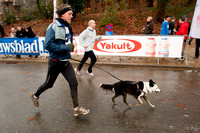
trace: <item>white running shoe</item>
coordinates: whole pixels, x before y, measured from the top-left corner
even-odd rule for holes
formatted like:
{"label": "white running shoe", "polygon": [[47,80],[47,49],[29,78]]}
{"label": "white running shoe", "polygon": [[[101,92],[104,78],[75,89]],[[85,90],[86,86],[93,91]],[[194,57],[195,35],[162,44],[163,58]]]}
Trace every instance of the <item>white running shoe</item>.
{"label": "white running shoe", "polygon": [[90,72],[86,71],[90,76],[94,76],[93,72],[89,73]]}
{"label": "white running shoe", "polygon": [[75,113],[74,111],[74,116],[83,115],[85,115],[89,113],[91,111],[88,109],[86,109],[82,107],[78,107],[74,109]]}
{"label": "white running shoe", "polygon": [[74,70],[78,76],[81,76],[83,74],[76,68],[74,68]]}

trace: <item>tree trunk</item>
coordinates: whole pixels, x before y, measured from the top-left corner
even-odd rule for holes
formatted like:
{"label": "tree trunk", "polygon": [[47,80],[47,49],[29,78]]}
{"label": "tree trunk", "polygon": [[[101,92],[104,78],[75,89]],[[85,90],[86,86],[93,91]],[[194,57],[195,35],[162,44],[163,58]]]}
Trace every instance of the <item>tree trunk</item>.
{"label": "tree trunk", "polygon": [[58,7],[56,8],[61,7],[59,6],[63,4],[63,0],[56,0],[56,7]]}
{"label": "tree trunk", "polygon": [[157,6],[156,19],[158,22],[162,22],[165,15],[165,11],[166,1],[164,0],[157,0]]}
{"label": "tree trunk", "polygon": [[153,4],[154,0],[146,0],[147,6],[148,7],[153,7]]}
{"label": "tree trunk", "polygon": [[187,0],[187,5],[189,5],[193,3],[195,1],[193,0]]}
{"label": "tree trunk", "polygon": [[113,8],[116,12],[116,0],[113,0]]}
{"label": "tree trunk", "polygon": [[129,8],[135,8],[140,6],[140,0],[129,0]]}
{"label": "tree trunk", "polygon": [[40,1],[38,0],[36,0],[37,7],[40,13],[41,13]]}

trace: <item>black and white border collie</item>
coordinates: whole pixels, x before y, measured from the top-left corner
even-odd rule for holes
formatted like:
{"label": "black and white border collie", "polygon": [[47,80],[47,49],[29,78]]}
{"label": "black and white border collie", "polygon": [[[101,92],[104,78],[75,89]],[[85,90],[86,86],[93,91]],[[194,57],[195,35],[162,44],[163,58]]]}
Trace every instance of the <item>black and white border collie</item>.
{"label": "black and white border collie", "polygon": [[133,106],[132,105],[127,103],[126,98],[127,98],[127,94],[129,94],[133,96],[137,99],[138,102],[139,103],[134,106],[138,106],[142,104],[143,104],[141,98],[144,98],[147,103],[152,107],[155,107],[155,105],[152,105],[147,98],[147,96],[149,93],[156,92],[156,93],[161,91],[160,90],[154,81],[150,79],[149,82],[137,81],[139,82],[129,81],[120,81],[116,83],[112,84],[101,84],[100,87],[101,88],[104,90],[108,90],[113,92],[116,94],[112,97],[112,101],[116,106],[115,98],[116,98],[121,95],[123,96],[123,102],[129,106]]}

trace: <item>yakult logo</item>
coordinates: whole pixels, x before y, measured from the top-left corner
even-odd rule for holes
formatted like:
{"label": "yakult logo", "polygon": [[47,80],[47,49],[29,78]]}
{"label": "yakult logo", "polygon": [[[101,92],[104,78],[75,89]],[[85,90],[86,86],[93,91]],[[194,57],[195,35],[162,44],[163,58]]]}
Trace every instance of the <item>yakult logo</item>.
{"label": "yakult logo", "polygon": [[101,52],[114,53],[124,53],[133,52],[139,50],[141,47],[141,43],[137,41],[129,39],[103,39],[100,41],[96,41],[94,45],[94,49]]}
{"label": "yakult logo", "polygon": [[196,26],[199,27],[200,27],[200,13],[197,17],[196,22]]}
{"label": "yakult logo", "polygon": [[197,18],[197,22],[200,22],[200,15],[198,15]]}

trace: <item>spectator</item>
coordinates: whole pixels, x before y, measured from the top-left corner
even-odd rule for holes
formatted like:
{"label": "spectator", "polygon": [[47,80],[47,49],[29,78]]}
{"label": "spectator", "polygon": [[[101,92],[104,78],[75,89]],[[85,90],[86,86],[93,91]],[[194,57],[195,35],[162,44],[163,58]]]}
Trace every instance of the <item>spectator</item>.
{"label": "spectator", "polygon": [[195,54],[194,58],[198,59],[199,57],[199,52],[200,42],[200,38],[196,38],[196,43]]}
{"label": "spectator", "polygon": [[[184,15],[185,19],[185,23],[186,21],[189,25],[188,30],[188,34],[189,36],[191,26],[191,22],[189,22],[188,17],[188,15]],[[193,39],[194,38],[190,37],[188,42],[189,44],[190,46],[191,44],[191,43]]]}
{"label": "spectator", "polygon": [[173,15],[171,18],[171,22],[170,20],[169,25],[170,35],[174,35],[174,34],[176,31],[174,24],[174,23],[176,19]]}
{"label": "spectator", "polygon": [[162,24],[161,31],[160,30],[160,35],[169,35],[169,22],[171,18],[170,15],[166,15]]}
{"label": "spectator", "polygon": [[5,34],[3,26],[0,24],[0,30],[1,36],[2,38],[6,36],[6,34]]}
{"label": "spectator", "polygon": [[31,27],[27,27],[26,30],[26,37],[31,38],[37,37],[36,36],[34,32],[33,32]]}
{"label": "spectator", "polygon": [[180,19],[178,19],[177,22],[177,26],[176,31],[178,31],[178,29],[179,29],[181,24],[180,23]]}
{"label": "spectator", "polygon": [[[18,28],[17,26],[16,37],[21,38],[27,37],[26,36],[26,31],[22,28],[19,26]],[[16,58],[21,58],[20,54],[18,54],[17,53]]]}
{"label": "spectator", "polygon": [[189,34],[191,25],[191,22],[189,22],[188,17],[188,15],[184,15],[185,21],[185,22],[189,24],[188,30],[188,34]]}
{"label": "spectator", "polygon": [[145,21],[147,21],[146,25],[142,30],[143,34],[153,34],[154,26],[153,21],[153,17],[150,16],[146,18],[148,19]]}
{"label": "spectator", "polygon": [[16,37],[16,30],[13,26],[11,29],[11,32],[10,37]]}
{"label": "spectator", "polygon": [[19,27],[17,27],[16,36],[16,37],[21,38],[27,37],[26,36],[26,32],[23,28]]}
{"label": "spectator", "polygon": [[77,74],[77,75],[81,76],[81,72],[80,72],[84,64],[87,60],[89,57],[91,60],[90,64],[87,71],[87,72],[90,76],[94,76],[93,71],[92,73],[92,68],[94,65],[96,61],[96,57],[93,51],[94,43],[95,41],[100,40],[101,40],[101,37],[96,37],[96,29],[95,31],[96,24],[94,20],[90,20],[88,23],[88,28],[82,32],[79,36],[79,39],[80,43],[84,48],[85,52],[83,57],[81,61],[77,67],[77,68],[74,69]]}
{"label": "spectator", "polygon": [[188,33],[189,23],[185,22],[185,17],[181,17],[179,21],[180,25],[181,24],[178,31],[177,30],[176,35],[184,35],[184,41],[183,46],[182,55],[181,59],[178,59],[182,61],[184,60],[183,56],[184,54],[185,46],[187,38]]}
{"label": "spectator", "polygon": [[40,95],[48,89],[53,87],[54,84],[59,74],[62,73],[62,74],[68,82],[70,87],[71,97],[73,102],[74,110],[74,116],[89,114],[89,110],[81,107],[79,107],[78,96],[78,84],[75,73],[74,74],[73,68],[69,60],[71,57],[70,50],[70,46],[68,45],[73,45],[73,35],[72,28],[70,25],[73,16],[71,15],[73,14],[72,9],[69,4],[64,4],[59,7],[57,11],[58,16],[53,23],[51,23],[47,29],[45,37],[45,49],[49,51],[50,54],[49,59],[47,76],[45,82],[40,86],[36,92],[37,93],[30,93],[30,96],[34,106],[38,107],[39,105],[39,99]]}
{"label": "spectator", "polygon": [[[34,32],[33,32],[31,27],[27,27],[26,30],[26,37],[30,38],[34,38],[36,36]],[[34,57],[37,58],[39,56],[37,55]],[[32,57],[32,55],[29,55],[29,57]]]}

